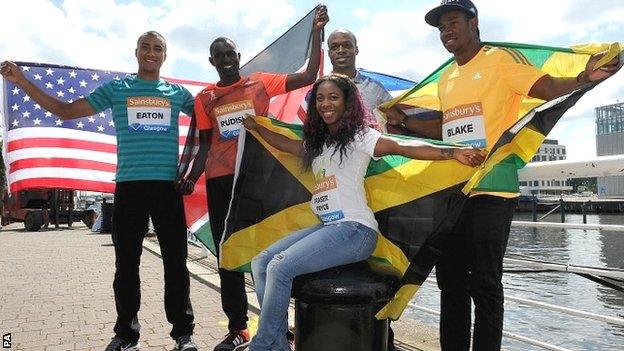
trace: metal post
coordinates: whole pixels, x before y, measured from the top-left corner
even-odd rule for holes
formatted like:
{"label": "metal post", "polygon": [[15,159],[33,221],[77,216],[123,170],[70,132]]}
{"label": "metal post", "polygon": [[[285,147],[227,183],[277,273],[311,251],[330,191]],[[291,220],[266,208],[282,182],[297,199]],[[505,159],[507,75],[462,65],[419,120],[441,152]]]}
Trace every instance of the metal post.
{"label": "metal post", "polygon": [[584,202],[586,201],[582,202],[582,210],[583,224],[586,224],[587,222],[587,220],[586,215],[587,217],[586,208],[586,202]]}
{"label": "metal post", "polygon": [[560,207],[561,219],[561,223],[565,223],[565,213],[564,202],[563,198],[560,198]]}
{"label": "metal post", "polygon": [[68,193],[68,198],[69,196],[68,203],[69,201],[68,210],[68,227],[71,228],[73,223],[73,217],[74,197],[74,192],[73,190],[69,190]]}
{"label": "metal post", "polygon": [[536,195],[533,195],[532,208],[532,212],[533,222],[537,222],[537,199]]}
{"label": "metal post", "polygon": [[59,195],[60,190],[53,190],[53,203],[54,215],[54,219],[55,229],[59,229],[59,207],[60,209],[59,201],[60,193]]}

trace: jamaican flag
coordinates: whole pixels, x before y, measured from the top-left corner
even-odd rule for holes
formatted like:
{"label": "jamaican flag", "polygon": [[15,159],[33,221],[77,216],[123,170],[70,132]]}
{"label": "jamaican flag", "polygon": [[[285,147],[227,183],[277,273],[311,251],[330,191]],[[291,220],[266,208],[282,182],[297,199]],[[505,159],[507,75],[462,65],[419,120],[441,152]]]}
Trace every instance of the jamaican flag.
{"label": "jamaican flag", "polygon": [[[598,43],[578,45],[568,48],[552,47],[513,43],[502,43],[484,42],[485,47],[495,47],[507,52],[518,62],[531,65],[554,77],[566,77],[575,78],[584,70],[587,62],[591,55],[607,51],[606,55],[595,66],[600,67],[622,53],[624,46],[620,43]],[[517,125],[509,129],[490,150],[489,163],[470,182],[465,192],[472,190],[483,192],[487,191],[517,193],[518,189],[517,178],[503,180],[498,171],[510,166],[519,169],[525,166],[530,160],[558,119],[549,118],[548,127],[541,129],[535,134],[531,134],[528,130],[522,132],[519,139],[511,139],[519,130]],[[407,115],[425,119],[440,115],[440,104],[438,98],[438,81],[444,72],[456,62],[451,58],[413,88],[380,106],[381,110],[395,106],[404,111]],[[527,119],[522,119],[533,109],[545,103],[545,101],[529,97],[525,97],[521,102],[517,116],[518,120],[522,120],[526,123]]]}
{"label": "jamaican flag", "polygon": [[[594,82],[574,92],[531,110],[513,126],[507,130],[491,150],[487,160],[481,167],[475,169],[453,161],[429,161],[413,160],[398,156],[387,156],[370,163],[365,179],[368,204],[374,212],[379,225],[378,243],[369,262],[379,269],[389,270],[401,277],[399,287],[393,299],[377,314],[378,318],[398,319],[405,307],[429,274],[440,255],[440,248],[458,216],[468,193],[477,184],[488,178],[489,170],[501,160],[510,157],[517,160],[518,167],[529,161],[550,130],[567,109],[571,107],[581,96],[594,87]],[[267,246],[296,230],[320,223],[309,207],[314,181],[311,172],[303,172],[298,157],[283,153],[271,147],[253,131],[240,136],[236,180],[222,244],[221,268],[250,272],[250,260]],[[266,128],[294,139],[302,139],[302,128],[298,125],[289,125],[269,118],[255,117]],[[436,141],[418,139],[422,143],[443,144]],[[407,93],[418,94],[418,90],[413,89]]]}
{"label": "jamaican flag", "polygon": [[[309,205],[315,180],[311,171],[303,172],[299,157],[279,151],[268,144],[254,132],[245,132],[244,144],[239,145],[239,162],[230,210],[227,220],[226,237],[222,244],[223,253],[220,264],[224,269],[250,271],[249,263],[258,251],[293,231],[321,223],[312,212]],[[447,210],[464,197],[459,192],[475,171],[472,167],[465,166],[454,160],[432,162],[408,159],[402,156],[392,155],[370,163],[365,179],[365,186],[369,205],[375,213],[382,233],[390,233],[405,250],[400,250],[382,236],[373,255],[373,259],[388,263],[402,274],[409,264],[407,257],[411,257],[422,243],[422,237],[413,234],[420,232],[428,234],[440,223],[444,222]],[[258,122],[266,128],[294,139],[302,139],[302,126],[288,124],[265,117],[254,117]],[[441,142],[421,140],[422,143],[442,144]]]}

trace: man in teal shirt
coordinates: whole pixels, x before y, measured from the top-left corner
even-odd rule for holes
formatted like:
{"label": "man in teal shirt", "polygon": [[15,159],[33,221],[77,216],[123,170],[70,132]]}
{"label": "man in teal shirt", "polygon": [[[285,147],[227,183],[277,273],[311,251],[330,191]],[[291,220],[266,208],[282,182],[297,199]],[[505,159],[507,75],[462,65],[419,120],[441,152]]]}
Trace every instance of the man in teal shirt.
{"label": "man in teal shirt", "polygon": [[139,266],[143,239],[151,215],[161,249],[165,273],[165,308],[167,319],[173,326],[170,336],[175,340],[177,349],[183,351],[197,350],[192,338],[194,317],[189,296],[189,274],[186,264],[187,254],[186,227],[182,197],[176,190],[174,182],[177,167],[179,142],[178,119],[180,111],[192,116],[194,98],[183,86],[169,83],[160,78],[160,68],[166,58],[166,41],[159,33],[151,31],[139,36],[135,53],[138,63],[138,73],[120,80],[114,80],[99,87],[89,96],[70,103],[60,101],[46,94],[25,78],[21,71],[14,63],[6,61],[1,64],[0,71],[4,78],[22,87],[28,95],[45,109],[65,120],[93,115],[106,109],[111,108],[117,136],[117,160],[115,203],[113,218],[113,238],[116,271],[113,285],[118,319],[114,327],[115,336],[105,350],[110,351],[139,349],[139,330],[138,313],[140,305],[140,287]]}

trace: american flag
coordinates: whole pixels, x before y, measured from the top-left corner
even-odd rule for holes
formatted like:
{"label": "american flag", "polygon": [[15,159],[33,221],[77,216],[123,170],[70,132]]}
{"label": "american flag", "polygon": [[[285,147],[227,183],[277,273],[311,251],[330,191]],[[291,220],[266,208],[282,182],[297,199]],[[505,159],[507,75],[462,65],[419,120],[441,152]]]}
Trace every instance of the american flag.
{"label": "american flag", "polygon": [[[3,153],[6,169],[8,188],[11,192],[32,188],[56,188],[114,193],[114,182],[116,166],[116,144],[115,129],[110,110],[82,118],[64,121],[57,116],[45,110],[33,100],[18,86],[5,80],[2,91],[3,103]],[[98,86],[109,81],[122,79],[131,74],[125,73],[46,64],[18,63],[25,76],[46,93],[62,101],[72,102],[89,95]],[[184,85],[193,95],[204,87],[205,83],[172,79],[166,80]],[[188,131],[189,117],[180,115],[180,141],[183,146]]]}

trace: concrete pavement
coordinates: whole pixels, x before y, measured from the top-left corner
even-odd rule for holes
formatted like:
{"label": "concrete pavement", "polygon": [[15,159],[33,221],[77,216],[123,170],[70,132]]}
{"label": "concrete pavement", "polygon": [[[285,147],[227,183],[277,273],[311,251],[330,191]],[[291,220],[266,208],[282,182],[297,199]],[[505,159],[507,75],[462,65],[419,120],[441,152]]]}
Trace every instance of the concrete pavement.
{"label": "concrete pavement", "polygon": [[[112,287],[114,271],[114,253],[110,235],[91,233],[84,225],[72,228],[44,229],[38,232],[25,232],[20,222],[4,227],[0,232],[0,335],[11,334],[11,350],[102,350],[110,341],[116,316]],[[221,309],[218,276],[214,268],[216,264],[213,257],[203,257],[204,251],[191,245],[189,249],[189,269],[191,273],[191,295],[196,321],[195,340],[201,350],[212,350],[227,331],[227,320]],[[170,326],[165,317],[163,301],[163,270],[157,243],[153,237],[145,239],[141,265],[142,303],[139,315],[141,326],[141,344],[143,350],[173,350],[175,345],[169,336]],[[437,350],[437,337],[435,329],[412,321],[400,321],[393,324],[403,350]],[[250,300],[250,327],[254,329],[257,325],[257,304],[252,289],[248,289]]]}

